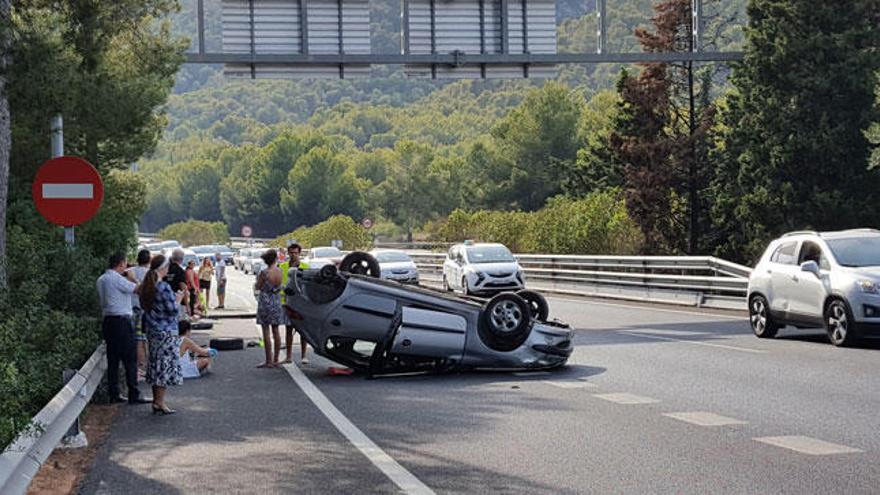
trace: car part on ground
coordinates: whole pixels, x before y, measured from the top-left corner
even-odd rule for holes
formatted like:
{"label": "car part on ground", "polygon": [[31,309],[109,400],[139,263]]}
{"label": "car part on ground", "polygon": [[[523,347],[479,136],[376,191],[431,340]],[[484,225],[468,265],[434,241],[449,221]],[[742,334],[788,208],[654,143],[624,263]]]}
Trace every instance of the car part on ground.
{"label": "car part on ground", "polygon": [[209,341],[209,347],[216,349],[219,351],[223,351],[240,350],[244,349],[244,342],[242,338],[214,338]]}
{"label": "car part on ground", "polygon": [[297,270],[285,290],[288,295],[286,309],[290,318],[298,323],[297,328],[318,354],[349,367],[374,375],[417,371],[430,372],[486,368],[519,369],[549,369],[564,365],[572,351],[572,333],[568,325],[557,321],[540,321],[531,314],[530,303],[513,293],[501,294],[483,304],[435,290],[404,285],[375,278],[377,261],[368,254],[354,252],[345,257],[338,272],[334,267]]}

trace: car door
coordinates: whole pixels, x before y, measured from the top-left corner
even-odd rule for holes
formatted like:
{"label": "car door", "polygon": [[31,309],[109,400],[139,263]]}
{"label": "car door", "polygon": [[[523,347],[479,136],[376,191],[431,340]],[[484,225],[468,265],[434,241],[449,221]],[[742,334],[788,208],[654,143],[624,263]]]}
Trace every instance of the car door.
{"label": "car door", "polygon": [[799,271],[799,267],[796,265],[798,241],[788,241],[782,243],[773,254],[767,268],[771,283],[771,293],[769,302],[771,311],[786,318],[790,308],[790,299],[792,292],[795,288],[795,283],[794,279]]}
{"label": "car door", "polygon": [[454,285],[453,268],[455,263],[454,259],[455,255],[456,247],[452,246],[448,252],[443,264],[443,276],[446,278],[447,284],[452,288],[456,287]]}
{"label": "car door", "polygon": [[[794,320],[817,324],[822,322],[823,304],[830,289],[829,273],[830,265],[827,255],[819,244],[812,241],[804,241],[799,250],[797,269],[792,279],[792,289],[789,296],[790,304],[790,318]],[[815,261],[820,269],[820,277],[816,276],[812,273],[801,271],[800,264],[809,261]]]}

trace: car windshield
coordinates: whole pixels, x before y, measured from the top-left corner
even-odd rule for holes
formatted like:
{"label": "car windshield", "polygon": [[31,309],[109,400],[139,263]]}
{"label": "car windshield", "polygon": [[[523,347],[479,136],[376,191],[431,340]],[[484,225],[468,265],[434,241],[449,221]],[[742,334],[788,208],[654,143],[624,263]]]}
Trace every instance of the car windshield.
{"label": "car windshield", "polygon": [[177,241],[164,241],[159,245],[163,248],[174,248],[179,247],[181,246],[179,242]]}
{"label": "car windshield", "polygon": [[388,251],[390,252],[382,252],[376,253],[375,257],[379,263],[399,262],[408,262],[412,260],[406,253],[400,252]]}
{"label": "car windshield", "polygon": [[312,258],[327,258],[338,257],[342,255],[341,251],[337,248],[333,247],[325,247],[323,248],[316,248],[312,249],[311,254]]}
{"label": "car windshield", "polygon": [[835,239],[829,239],[826,241],[834,256],[838,263],[843,266],[848,267],[880,266],[880,236],[874,237],[859,237]]}
{"label": "car windshield", "polygon": [[470,247],[466,249],[467,257],[470,263],[478,264],[479,263],[489,263],[512,262],[516,260],[511,253],[506,247],[500,246],[479,246],[477,247]]}

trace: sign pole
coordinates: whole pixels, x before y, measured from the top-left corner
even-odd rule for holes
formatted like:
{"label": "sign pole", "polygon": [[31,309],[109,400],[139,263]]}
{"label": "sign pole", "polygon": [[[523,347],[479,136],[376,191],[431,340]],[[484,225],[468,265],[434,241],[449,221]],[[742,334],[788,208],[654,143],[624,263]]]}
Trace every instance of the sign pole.
{"label": "sign pole", "polygon": [[[51,127],[51,150],[52,158],[57,158],[64,155],[63,118],[61,114],[54,115],[50,121]],[[74,227],[64,227],[64,235],[65,243],[70,247],[74,246],[75,240]]]}

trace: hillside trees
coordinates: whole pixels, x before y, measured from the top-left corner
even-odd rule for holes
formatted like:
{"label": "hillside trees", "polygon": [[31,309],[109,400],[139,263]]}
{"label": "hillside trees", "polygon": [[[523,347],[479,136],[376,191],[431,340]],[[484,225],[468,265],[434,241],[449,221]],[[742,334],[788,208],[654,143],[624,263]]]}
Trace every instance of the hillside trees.
{"label": "hillside trees", "polygon": [[[880,56],[880,9],[876,0],[854,0],[843,10],[834,4],[799,0],[752,0],[748,6],[751,23],[746,32],[748,41],[744,61],[736,66],[732,80],[736,90],[728,99],[729,110],[725,115],[724,147],[719,154],[719,168],[713,187],[715,202],[713,211],[719,233],[718,254],[736,259],[753,260],[768,239],[788,230],[808,228],[829,229],[876,225],[879,219],[876,207],[880,185],[879,171],[868,169],[870,144],[864,132],[878,118],[875,94]],[[795,36],[790,33],[812,33],[808,36]]]}

